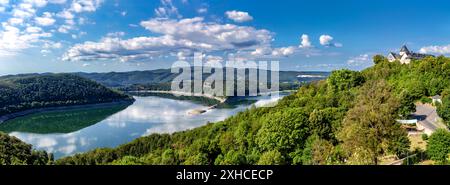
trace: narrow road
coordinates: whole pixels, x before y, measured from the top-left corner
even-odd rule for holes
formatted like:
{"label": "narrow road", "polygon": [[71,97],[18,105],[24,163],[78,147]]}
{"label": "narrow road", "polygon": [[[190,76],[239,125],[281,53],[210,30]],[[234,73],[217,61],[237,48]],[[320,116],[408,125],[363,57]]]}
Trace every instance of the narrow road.
{"label": "narrow road", "polygon": [[436,108],[437,107],[431,106],[433,105],[417,103],[416,106],[416,111],[413,115],[418,119],[418,122],[422,124],[425,127],[433,131],[433,132],[438,129],[441,128],[447,128],[446,125],[443,124],[438,121],[440,118],[437,113]]}

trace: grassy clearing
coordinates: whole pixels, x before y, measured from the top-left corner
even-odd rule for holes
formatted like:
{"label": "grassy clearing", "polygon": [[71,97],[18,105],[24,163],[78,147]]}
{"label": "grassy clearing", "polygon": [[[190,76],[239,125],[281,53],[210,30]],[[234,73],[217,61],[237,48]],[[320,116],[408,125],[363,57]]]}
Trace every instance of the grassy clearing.
{"label": "grassy clearing", "polygon": [[411,143],[410,147],[412,151],[413,150],[417,148],[418,148],[422,150],[426,150],[426,144],[427,146],[426,140],[425,142],[422,138],[422,135],[420,134],[413,134],[415,135],[410,135],[408,136],[411,142]]}

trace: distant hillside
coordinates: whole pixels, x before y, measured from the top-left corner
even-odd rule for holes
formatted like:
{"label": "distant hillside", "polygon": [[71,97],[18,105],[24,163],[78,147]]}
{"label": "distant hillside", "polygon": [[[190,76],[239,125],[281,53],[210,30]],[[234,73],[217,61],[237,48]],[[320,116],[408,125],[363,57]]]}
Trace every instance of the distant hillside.
{"label": "distant hillside", "polygon": [[37,108],[54,107],[61,106],[111,102],[120,100],[131,99],[130,97],[121,93],[112,90],[96,82],[71,74],[44,74],[40,75],[32,74],[27,75],[13,75],[0,77],[0,116],[25,110]]}
{"label": "distant hillside", "polygon": [[161,83],[171,82],[178,74],[171,73],[169,69],[158,69],[160,70],[142,71],[120,72],[96,73],[75,73],[78,75],[93,80],[109,87],[123,87],[136,84]]}
{"label": "distant hillside", "polygon": [[[166,84],[171,82],[179,74],[175,73],[171,73],[171,69],[158,69],[156,70],[139,71],[121,72],[97,73],[75,73],[78,75],[98,82],[106,86],[111,87],[125,87],[138,84]],[[327,72],[309,72],[287,71],[280,71],[279,75],[280,83],[295,83],[307,81],[318,80],[323,79],[330,74]],[[204,78],[208,77],[208,75],[204,73]]]}

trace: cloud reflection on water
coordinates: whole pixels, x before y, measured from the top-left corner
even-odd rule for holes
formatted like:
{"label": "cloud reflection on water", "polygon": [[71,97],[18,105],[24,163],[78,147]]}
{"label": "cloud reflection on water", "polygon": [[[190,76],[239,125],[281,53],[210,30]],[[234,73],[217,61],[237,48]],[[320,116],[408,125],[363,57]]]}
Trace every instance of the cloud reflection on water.
{"label": "cloud reflection on water", "polygon": [[193,109],[206,109],[207,107],[187,101],[174,100],[157,97],[136,97],[135,103],[122,111],[117,113],[98,123],[75,132],[64,134],[41,134],[14,132],[9,134],[19,138],[25,142],[32,144],[35,148],[54,153],[56,158],[74,154],[91,150],[98,147],[114,147],[132,140],[138,137],[148,135],[152,133],[172,133],[178,131],[194,128],[205,124],[208,122],[215,122],[223,120],[232,115],[244,110],[250,106],[239,106],[233,109],[218,109],[208,110],[206,113],[197,115],[188,115],[187,112]]}

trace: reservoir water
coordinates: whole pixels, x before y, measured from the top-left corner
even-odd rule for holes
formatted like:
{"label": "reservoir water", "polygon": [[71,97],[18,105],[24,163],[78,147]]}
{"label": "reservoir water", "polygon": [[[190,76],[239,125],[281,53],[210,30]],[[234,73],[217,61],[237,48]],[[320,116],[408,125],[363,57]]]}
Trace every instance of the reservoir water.
{"label": "reservoir water", "polygon": [[[170,133],[190,129],[204,125],[209,122],[214,122],[221,121],[233,115],[250,107],[252,105],[240,105],[234,108],[228,109],[208,109],[208,107],[188,101],[176,100],[153,96],[146,97],[135,97],[136,101],[131,105],[120,105],[112,107],[95,108],[76,110],[55,111],[35,114],[17,118],[8,121],[0,125],[0,130],[7,132],[11,135],[16,137],[27,143],[32,144],[35,149],[41,150],[45,150],[54,154],[55,158],[59,158],[81,152],[85,152],[100,147],[114,147],[129,142],[138,137],[145,136],[154,133]],[[256,97],[256,106],[262,105],[268,102],[273,102],[275,98],[267,97]],[[194,115],[187,113],[195,109],[200,109],[207,110],[205,113]]]}

